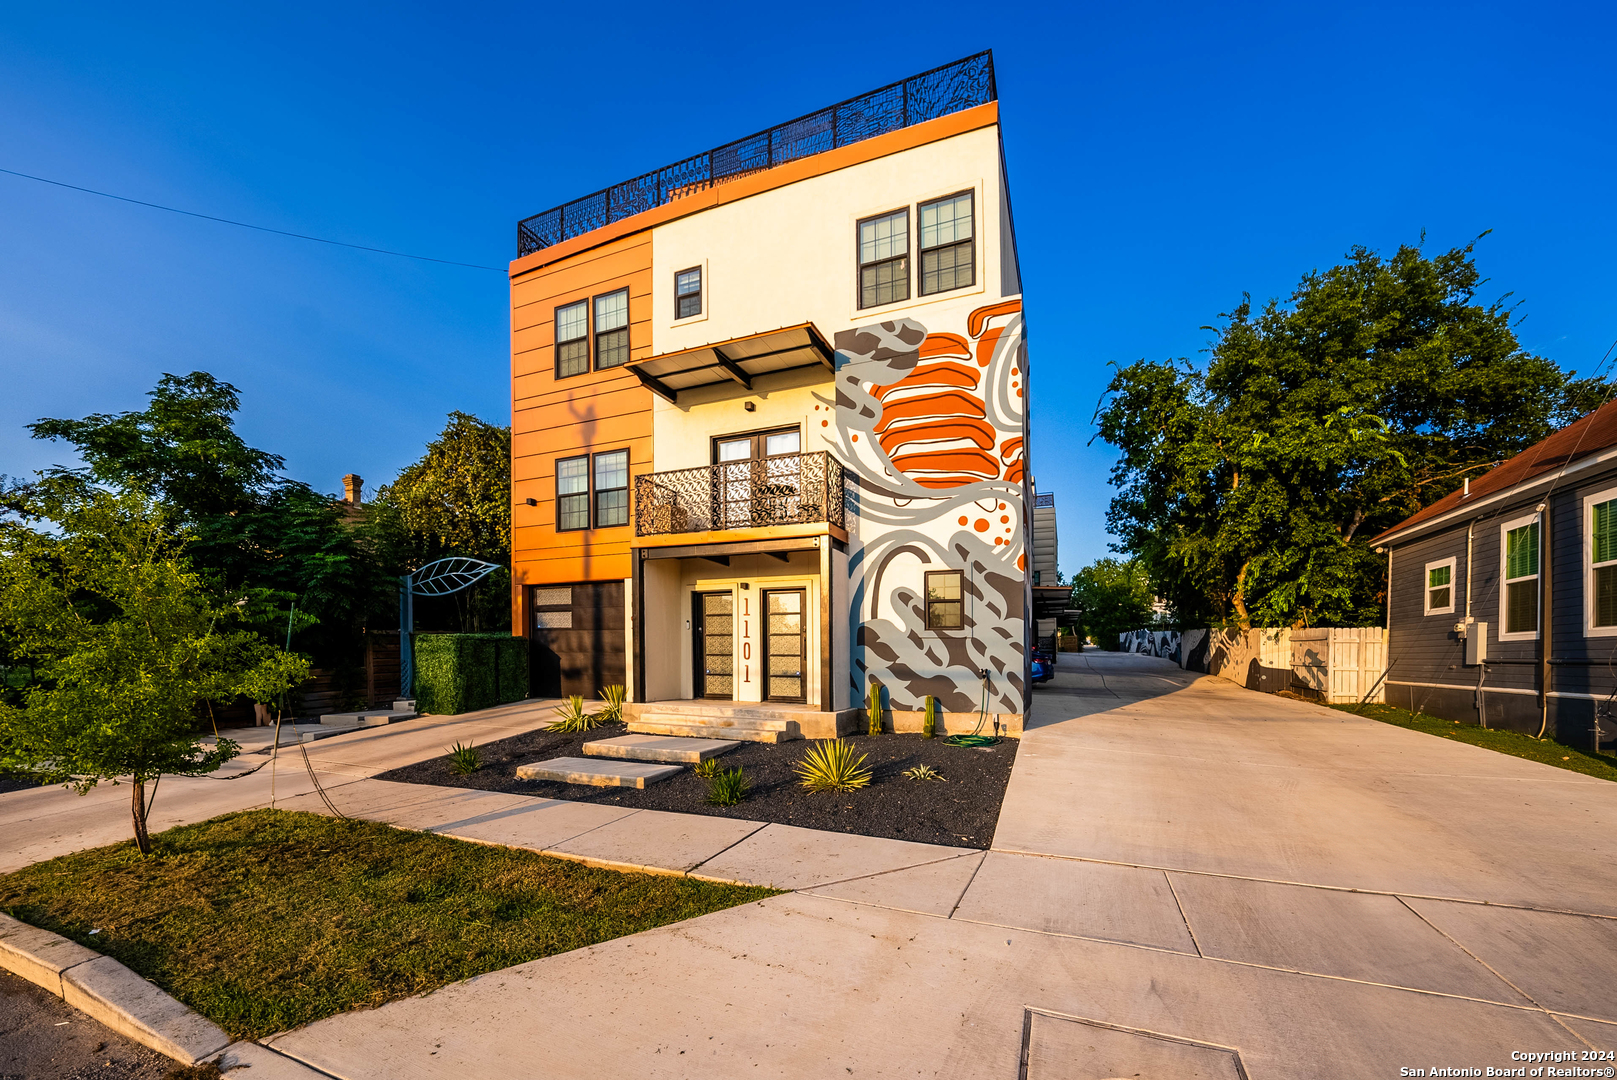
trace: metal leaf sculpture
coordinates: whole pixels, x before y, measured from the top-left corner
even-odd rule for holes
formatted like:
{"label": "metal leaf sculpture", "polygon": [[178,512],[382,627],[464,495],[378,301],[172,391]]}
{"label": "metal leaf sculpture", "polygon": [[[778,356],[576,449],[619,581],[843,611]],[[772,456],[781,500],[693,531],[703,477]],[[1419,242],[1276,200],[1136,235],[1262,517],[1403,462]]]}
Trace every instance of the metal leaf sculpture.
{"label": "metal leaf sculpture", "polygon": [[446,596],[472,586],[495,570],[500,569],[499,565],[467,557],[446,557],[426,564],[411,575],[413,591],[418,595],[429,596]]}

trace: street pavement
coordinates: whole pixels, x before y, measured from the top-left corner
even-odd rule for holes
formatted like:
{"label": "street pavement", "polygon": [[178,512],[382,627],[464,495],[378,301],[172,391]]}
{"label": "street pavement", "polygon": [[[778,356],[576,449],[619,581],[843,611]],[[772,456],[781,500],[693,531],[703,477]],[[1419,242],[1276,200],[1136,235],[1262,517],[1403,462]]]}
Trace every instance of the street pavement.
{"label": "street pavement", "polygon": [[175,1062],[113,1031],[43,989],[8,972],[0,970],[0,1077],[4,1080],[162,1080],[175,1066]]}
{"label": "street pavement", "polygon": [[[418,721],[317,743],[309,752],[343,811],[488,842],[792,888],[786,895],[507,969],[383,1007],[330,1018],[269,1040],[277,1051],[336,1077],[678,1076],[923,1076],[1098,1080],[1115,1076],[1398,1077],[1401,1069],[1513,1067],[1512,1053],[1617,1051],[1617,785],[1188,673],[1152,657],[1064,654],[1056,681],[1039,689],[990,852],[928,847],[723,821],[720,832],[689,818],[362,779],[470,736],[481,742],[534,718],[520,706],[440,724]],[[13,817],[21,793],[0,795],[0,830],[19,825],[29,851],[56,853],[95,833],[84,820],[51,830],[61,802]],[[222,802],[189,780],[171,811],[200,816]],[[277,798],[316,810],[305,773],[301,790],[283,755]],[[1612,1061],[1561,1062],[1604,1070]]]}

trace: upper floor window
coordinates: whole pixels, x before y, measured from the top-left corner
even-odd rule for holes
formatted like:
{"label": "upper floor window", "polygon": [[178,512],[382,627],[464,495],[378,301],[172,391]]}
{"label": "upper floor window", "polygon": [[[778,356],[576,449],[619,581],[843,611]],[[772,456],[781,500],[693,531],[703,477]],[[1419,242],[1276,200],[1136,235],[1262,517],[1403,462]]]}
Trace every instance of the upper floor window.
{"label": "upper floor window", "polygon": [[628,289],[622,290],[594,298],[595,324],[596,370],[622,365],[629,360],[628,303]]}
{"label": "upper floor window", "polygon": [[859,222],[859,308],[869,308],[909,299],[908,238],[908,208]]}
{"label": "upper floor window", "polygon": [[973,193],[966,192],[920,205],[920,295],[927,295],[974,285],[973,206]]}
{"label": "upper floor window", "polygon": [[1501,638],[1516,635],[1530,637],[1538,633],[1539,583],[1539,523],[1536,516],[1505,523],[1502,529],[1503,540],[1502,611]]}
{"label": "upper floor window", "polygon": [[1452,614],[1455,608],[1454,599],[1454,577],[1457,561],[1454,557],[1442,561],[1425,564],[1426,586],[1425,615]]}
{"label": "upper floor window", "polygon": [[589,479],[589,456],[585,455],[576,457],[558,460],[556,464],[556,483],[557,529],[562,530],[580,530],[589,528],[590,512]]}
{"label": "upper floor window", "polygon": [[557,308],[555,314],[556,340],[555,366],[557,379],[586,373],[589,369],[588,316],[589,302],[583,300]]}
{"label": "upper floor window", "polygon": [[956,570],[928,572],[925,575],[926,608],[926,623],[928,629],[963,629],[963,572]]}
{"label": "upper floor window", "polygon": [[627,450],[619,450],[594,455],[594,472],[595,526],[599,528],[626,525],[628,521],[628,473],[629,455]]}
{"label": "upper floor window", "polygon": [[686,319],[702,313],[702,270],[700,266],[676,273],[676,319]]}

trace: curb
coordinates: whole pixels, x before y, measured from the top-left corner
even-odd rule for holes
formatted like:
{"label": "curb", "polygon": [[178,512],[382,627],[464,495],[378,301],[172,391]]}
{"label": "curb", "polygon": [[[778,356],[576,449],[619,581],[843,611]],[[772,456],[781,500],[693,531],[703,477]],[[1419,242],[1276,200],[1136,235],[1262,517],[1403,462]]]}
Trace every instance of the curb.
{"label": "curb", "polygon": [[184,1064],[193,1064],[220,1053],[234,1042],[223,1030],[123,965],[57,934],[31,926],[0,912],[0,966],[44,988],[111,1029]]}

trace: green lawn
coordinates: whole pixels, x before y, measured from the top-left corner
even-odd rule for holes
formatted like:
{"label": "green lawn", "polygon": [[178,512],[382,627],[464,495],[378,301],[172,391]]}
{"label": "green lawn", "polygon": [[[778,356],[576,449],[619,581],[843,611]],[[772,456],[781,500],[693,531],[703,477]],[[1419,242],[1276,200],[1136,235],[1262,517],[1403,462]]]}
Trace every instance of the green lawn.
{"label": "green lawn", "polygon": [[154,856],[143,859],[129,842],[68,855],[0,877],[0,910],[115,957],[239,1038],[262,1037],[334,1014],[428,991],[454,981],[774,895],[775,890],[713,884],[686,878],[607,871],[527,852],[307,813],[257,809],[154,835]]}
{"label": "green lawn", "polygon": [[1591,754],[1548,739],[1541,740],[1519,733],[1484,728],[1381,704],[1345,704],[1332,707],[1383,722],[1474,745],[1499,752],[1608,780],[1617,781],[1617,758],[1603,754]]}

